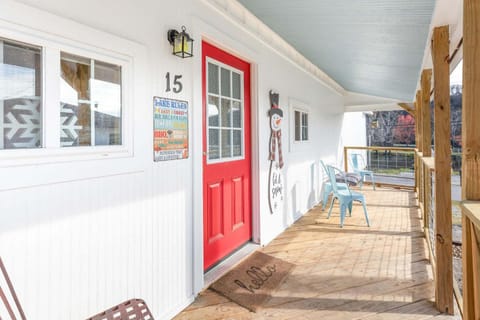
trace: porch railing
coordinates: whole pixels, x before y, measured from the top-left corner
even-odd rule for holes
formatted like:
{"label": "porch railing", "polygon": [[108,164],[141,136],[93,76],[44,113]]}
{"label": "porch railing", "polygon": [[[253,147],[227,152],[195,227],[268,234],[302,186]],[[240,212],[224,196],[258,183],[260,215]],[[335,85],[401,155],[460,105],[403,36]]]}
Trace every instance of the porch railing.
{"label": "porch railing", "polygon": [[462,221],[462,250],[463,272],[463,281],[464,285],[463,298],[465,301],[470,302],[465,304],[465,308],[469,308],[471,310],[465,310],[467,315],[480,315],[480,230],[480,201],[464,201],[461,206],[463,214]]}
{"label": "porch railing", "polygon": [[434,270],[435,268],[435,212],[435,180],[434,176],[435,168],[434,157],[423,157],[421,152],[416,152],[416,169],[417,182],[418,180],[416,191],[418,195],[418,200],[424,223],[425,234],[430,251],[431,259]]}
{"label": "porch railing", "polygon": [[[437,231],[436,220],[436,207],[442,205],[441,199],[436,199],[435,194],[435,174],[436,170],[434,157],[424,157],[421,152],[416,151],[415,155],[415,174],[416,186],[415,190],[417,194],[418,202],[424,222],[424,229],[429,251],[430,259],[433,269],[435,275],[437,275],[437,268],[439,263],[442,264],[441,268],[445,268],[445,264],[453,265],[454,261],[444,261],[439,257],[436,256],[436,245],[439,235]],[[457,275],[453,277],[453,291],[461,313],[463,310],[463,300],[461,286],[457,281]],[[452,211],[450,207],[450,216],[452,216]],[[449,171],[447,174],[451,174]],[[451,244],[453,247],[453,242]]]}
{"label": "porch railing", "polygon": [[[449,263],[451,268],[452,261],[443,261],[442,257],[437,257],[435,247],[439,237],[443,239],[437,232],[436,219],[436,208],[442,207],[442,199],[435,199],[435,157],[425,157],[417,149],[409,148],[369,147],[346,146],[344,150],[344,163],[346,171],[353,171],[349,160],[351,153],[361,153],[364,157],[369,170],[374,171],[376,180],[381,185],[411,188],[416,192],[420,211],[424,226],[425,237],[428,245],[430,260],[436,276],[438,266],[442,271]],[[467,265],[471,265],[474,260],[476,267],[471,270],[465,279],[465,270],[463,281],[469,281],[469,283],[474,284],[468,293],[476,299],[480,299],[480,208],[480,202],[468,202],[463,205],[463,210],[471,213],[464,218],[463,224],[464,236],[462,243],[468,242],[467,246],[463,245],[463,264],[465,269],[465,259],[470,259]],[[462,294],[456,281],[454,278],[453,287],[460,309],[462,309]],[[466,228],[471,228],[466,232]],[[383,177],[383,180],[378,178]]]}
{"label": "porch railing", "polygon": [[[367,169],[373,171],[375,178],[376,185],[385,185],[406,188],[414,188],[415,184],[414,174],[415,162],[415,149],[411,148],[391,147],[375,147],[353,146],[344,146],[344,163],[345,171],[354,171],[350,159],[352,154],[355,153],[362,155]],[[369,183],[372,182],[368,180],[365,182]]]}

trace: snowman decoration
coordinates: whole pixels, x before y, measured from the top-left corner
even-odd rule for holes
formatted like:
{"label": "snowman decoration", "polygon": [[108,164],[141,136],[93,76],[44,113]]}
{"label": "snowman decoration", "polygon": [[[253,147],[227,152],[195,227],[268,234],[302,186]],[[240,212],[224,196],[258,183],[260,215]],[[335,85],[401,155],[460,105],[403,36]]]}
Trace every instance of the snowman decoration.
{"label": "snowman decoration", "polygon": [[269,204],[271,213],[281,212],[283,209],[284,193],[284,185],[282,172],[281,170],[284,165],[282,152],[281,133],[281,127],[283,119],[283,111],[278,107],[279,98],[279,94],[272,91],[269,92],[270,98],[271,108],[268,113],[270,120],[270,125],[271,131],[269,147],[270,147],[269,154],[270,165],[269,176]]}

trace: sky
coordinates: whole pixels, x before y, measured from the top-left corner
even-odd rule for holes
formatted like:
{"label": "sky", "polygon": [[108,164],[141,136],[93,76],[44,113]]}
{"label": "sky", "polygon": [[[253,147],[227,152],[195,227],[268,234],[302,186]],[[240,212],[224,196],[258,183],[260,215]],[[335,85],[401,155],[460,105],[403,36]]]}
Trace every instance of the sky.
{"label": "sky", "polygon": [[460,84],[461,86],[462,82],[462,77],[463,65],[463,61],[464,60],[460,61],[456,68],[453,71],[450,76],[450,85]]}

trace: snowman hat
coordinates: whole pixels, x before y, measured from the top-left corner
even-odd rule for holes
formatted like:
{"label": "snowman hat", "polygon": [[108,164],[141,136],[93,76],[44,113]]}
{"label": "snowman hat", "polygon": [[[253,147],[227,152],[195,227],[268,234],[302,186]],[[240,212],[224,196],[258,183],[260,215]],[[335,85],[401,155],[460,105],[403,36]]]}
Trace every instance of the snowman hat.
{"label": "snowman hat", "polygon": [[281,109],[277,108],[271,108],[268,113],[270,115],[268,116],[273,116],[275,114],[280,115],[278,116],[283,117],[283,111]]}

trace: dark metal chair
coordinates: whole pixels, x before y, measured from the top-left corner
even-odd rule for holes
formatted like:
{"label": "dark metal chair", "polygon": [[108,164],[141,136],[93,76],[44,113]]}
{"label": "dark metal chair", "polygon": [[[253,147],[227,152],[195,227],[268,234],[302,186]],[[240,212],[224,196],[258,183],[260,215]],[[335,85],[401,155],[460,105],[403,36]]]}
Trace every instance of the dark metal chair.
{"label": "dark metal chair", "polygon": [[[26,320],[26,317],[7,272],[4,263],[0,257],[0,269],[1,273],[0,284],[0,301],[3,305],[0,304],[0,320]],[[131,299],[87,319],[88,320],[154,320],[154,319],[148,307],[144,301],[140,299]],[[7,292],[5,287],[9,287]]]}
{"label": "dark metal chair", "polygon": [[139,299],[131,299],[111,308],[100,313],[94,316],[87,319],[88,320],[154,320],[152,315],[146,304],[143,300]]}

